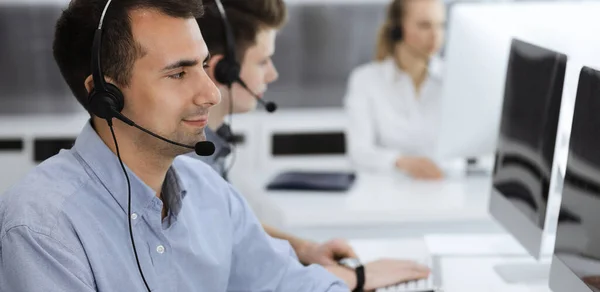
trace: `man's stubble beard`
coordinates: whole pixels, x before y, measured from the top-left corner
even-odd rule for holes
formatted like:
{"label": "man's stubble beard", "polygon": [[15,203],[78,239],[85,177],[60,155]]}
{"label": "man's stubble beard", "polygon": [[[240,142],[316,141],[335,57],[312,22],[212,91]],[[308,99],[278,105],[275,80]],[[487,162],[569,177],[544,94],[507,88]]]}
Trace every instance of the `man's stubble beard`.
{"label": "man's stubble beard", "polygon": [[[138,150],[154,157],[173,158],[177,156],[189,153],[195,150],[175,145],[151,136],[144,133],[140,133],[134,138],[134,142]],[[198,133],[187,133],[182,130],[166,134],[156,133],[158,135],[175,142],[194,147],[197,142],[206,141],[206,137],[203,129],[198,131]]]}

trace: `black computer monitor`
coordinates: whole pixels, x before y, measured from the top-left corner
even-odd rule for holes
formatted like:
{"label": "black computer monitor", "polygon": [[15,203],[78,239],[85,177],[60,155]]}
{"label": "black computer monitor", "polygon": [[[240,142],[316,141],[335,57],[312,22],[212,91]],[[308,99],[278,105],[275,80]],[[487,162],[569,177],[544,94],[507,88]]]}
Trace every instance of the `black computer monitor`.
{"label": "black computer monitor", "polygon": [[566,55],[513,38],[511,45],[505,85],[505,90],[493,178],[493,185],[490,203],[490,211],[494,218],[523,245],[533,257],[540,258],[547,204],[551,178],[554,154],[567,59]]}
{"label": "black computer monitor", "polygon": [[579,292],[600,291],[600,72],[585,66],[581,71],[577,90],[568,155],[562,194],[561,208],[557,226],[555,248],[552,264],[550,280],[550,288],[556,292]]}

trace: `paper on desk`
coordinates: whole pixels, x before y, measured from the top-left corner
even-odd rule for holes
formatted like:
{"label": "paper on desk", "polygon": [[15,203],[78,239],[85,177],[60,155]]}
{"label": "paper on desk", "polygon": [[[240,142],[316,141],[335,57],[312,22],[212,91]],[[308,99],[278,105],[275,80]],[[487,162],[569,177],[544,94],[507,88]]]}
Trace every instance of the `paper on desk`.
{"label": "paper on desk", "polygon": [[509,234],[482,234],[464,235],[442,234],[425,235],[426,245],[431,255],[450,256],[520,256],[528,254],[526,250],[514,239]]}

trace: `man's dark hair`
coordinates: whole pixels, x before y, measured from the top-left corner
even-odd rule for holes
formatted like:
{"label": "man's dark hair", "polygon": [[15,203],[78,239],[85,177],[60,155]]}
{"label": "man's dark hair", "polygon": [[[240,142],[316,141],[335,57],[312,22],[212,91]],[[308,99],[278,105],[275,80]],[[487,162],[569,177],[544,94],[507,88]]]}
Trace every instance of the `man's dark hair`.
{"label": "man's dark hair", "polygon": [[[202,16],[203,12],[202,0],[115,0],[111,2],[103,24],[103,30],[101,54],[101,64],[104,75],[114,80],[115,85],[122,87],[127,87],[130,81],[134,62],[144,55],[143,48],[134,41],[129,13],[137,9],[152,9],[173,17],[182,18],[197,18]],[[79,102],[87,109],[87,101],[88,93],[84,84],[85,80],[91,73],[91,61],[93,37],[107,0],[72,0],[69,5],[62,13],[57,22],[53,47],[53,54],[63,77]]]}
{"label": "man's dark hair", "polygon": [[[278,29],[286,23],[287,19],[287,11],[284,0],[221,0],[226,12],[236,44],[236,56],[239,62],[242,62],[247,49],[256,43],[256,37],[261,29],[271,28]],[[220,15],[214,0],[204,0],[205,14],[197,20],[204,39],[211,55],[224,54],[225,52],[224,27]]]}

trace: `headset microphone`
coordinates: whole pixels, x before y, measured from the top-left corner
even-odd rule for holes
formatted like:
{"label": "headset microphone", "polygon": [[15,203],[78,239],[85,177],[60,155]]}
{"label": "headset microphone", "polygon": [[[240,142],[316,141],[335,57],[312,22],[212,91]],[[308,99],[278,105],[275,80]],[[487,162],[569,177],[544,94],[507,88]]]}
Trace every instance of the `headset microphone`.
{"label": "headset microphone", "polygon": [[198,142],[193,146],[187,145],[170,140],[154,133],[138,125],[120,113],[113,109],[112,108],[112,113],[113,117],[118,119],[125,123],[138,129],[154,137],[174,145],[194,150],[197,155],[202,156],[209,156],[213,154],[215,150],[215,146],[212,142],[208,141],[202,141]]}
{"label": "headset microphone", "polygon": [[271,113],[277,110],[277,105],[273,102],[264,100],[256,94],[250,90],[243,80],[242,81],[239,77],[234,81],[239,84],[249,93],[263,106],[264,106],[267,111],[267,112]]}

